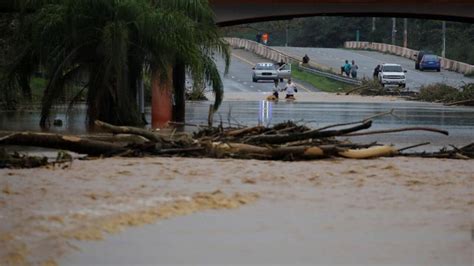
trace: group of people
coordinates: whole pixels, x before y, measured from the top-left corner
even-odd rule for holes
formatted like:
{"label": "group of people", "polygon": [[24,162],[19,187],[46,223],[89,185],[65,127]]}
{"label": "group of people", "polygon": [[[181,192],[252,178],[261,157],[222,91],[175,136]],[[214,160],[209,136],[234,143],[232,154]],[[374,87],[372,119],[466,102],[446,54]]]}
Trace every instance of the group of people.
{"label": "group of people", "polygon": [[269,100],[275,101],[279,99],[279,92],[281,92],[285,91],[286,93],[285,99],[292,100],[290,99],[294,99],[294,94],[298,92],[298,91],[295,85],[292,81],[291,79],[288,79],[287,83],[283,89],[280,89],[279,86],[279,81],[277,80],[276,79],[274,83],[273,94],[266,98]]}
{"label": "group of people", "polygon": [[358,65],[356,64],[354,60],[352,60],[351,65],[348,60],[345,60],[345,64],[342,66],[341,67],[341,75],[345,75],[344,74],[348,77],[357,78]]}

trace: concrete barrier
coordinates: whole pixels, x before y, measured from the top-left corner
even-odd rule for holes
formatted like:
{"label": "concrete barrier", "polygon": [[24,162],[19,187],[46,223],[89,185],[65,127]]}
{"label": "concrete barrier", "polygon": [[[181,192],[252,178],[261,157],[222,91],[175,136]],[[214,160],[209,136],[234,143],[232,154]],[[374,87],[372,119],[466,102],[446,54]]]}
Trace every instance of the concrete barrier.
{"label": "concrete barrier", "polygon": [[[373,50],[381,52],[385,52],[396,55],[404,57],[412,60],[416,60],[416,55],[419,51],[411,49],[393,45],[381,43],[349,41],[345,43],[344,47],[350,49],[358,49]],[[441,67],[444,69],[464,74],[474,73],[474,66],[466,63],[440,57],[441,61]]]}
{"label": "concrete barrier", "polygon": [[283,53],[270,47],[264,45],[253,41],[244,39],[236,38],[223,38],[228,42],[231,47],[235,48],[244,49],[248,51],[252,52],[267,59],[278,62],[282,60],[285,62],[296,61],[300,61],[300,59]]}

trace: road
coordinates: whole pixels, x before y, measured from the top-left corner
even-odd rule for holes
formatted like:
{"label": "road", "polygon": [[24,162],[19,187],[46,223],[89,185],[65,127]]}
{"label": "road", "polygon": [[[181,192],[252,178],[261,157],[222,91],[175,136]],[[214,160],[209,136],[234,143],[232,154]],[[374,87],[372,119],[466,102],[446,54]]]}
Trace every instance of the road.
{"label": "road", "polygon": [[414,65],[414,61],[401,57],[372,51],[323,48],[308,48],[286,47],[272,47],[276,49],[300,58],[307,54],[313,62],[338,70],[343,65],[345,60],[355,60],[359,68],[359,78],[367,77],[372,78],[373,70],[377,64],[392,63],[400,64],[403,68],[407,70],[407,87],[413,90],[417,91],[421,86],[441,82],[446,83],[452,86],[460,86],[466,83],[474,83],[474,78],[470,78],[466,77],[462,74],[450,71],[442,70],[441,72],[431,71],[423,71],[415,70]]}
{"label": "road", "polygon": [[[224,84],[225,92],[259,92],[268,93],[272,91],[274,85],[273,81],[260,81],[256,83],[252,82],[252,68],[256,63],[269,61],[260,57],[252,53],[239,49],[234,49],[232,52],[232,57],[231,66],[227,76],[223,75],[224,64],[223,60],[218,59],[216,62],[221,72]],[[306,92],[316,92],[319,90],[308,84],[297,80],[297,86]]]}

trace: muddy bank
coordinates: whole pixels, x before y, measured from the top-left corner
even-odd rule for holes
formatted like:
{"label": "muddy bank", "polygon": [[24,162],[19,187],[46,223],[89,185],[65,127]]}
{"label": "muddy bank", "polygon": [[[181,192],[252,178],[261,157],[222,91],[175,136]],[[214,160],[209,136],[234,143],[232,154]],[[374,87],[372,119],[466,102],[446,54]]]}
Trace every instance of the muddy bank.
{"label": "muddy bank", "polygon": [[[323,224],[314,226],[304,222],[308,218],[303,215],[298,219],[310,229],[322,234],[329,231],[376,230],[382,225],[390,224],[391,228],[415,232],[422,238],[430,239],[432,235],[455,233],[466,236],[442,244],[416,245],[422,255],[437,252],[439,256],[422,257],[423,261],[452,264],[449,259],[455,255],[459,258],[458,262],[469,262],[472,245],[469,234],[474,220],[471,215],[474,207],[474,166],[471,161],[403,158],[391,158],[372,160],[328,160],[313,162],[277,162],[229,160],[167,158],[144,158],[130,159],[117,158],[95,161],[75,161],[67,168],[44,168],[32,170],[0,170],[0,255],[3,263],[21,264],[25,262],[54,262],[60,257],[76,251],[70,240],[101,240],[109,233],[117,233],[131,226],[153,223],[158,220],[211,209],[218,214],[228,215],[235,212],[238,220],[241,213],[243,220],[252,221],[253,215],[245,214],[248,207],[264,205],[257,212],[263,214],[308,204],[312,206],[311,213],[324,213],[330,211],[339,214],[336,220],[326,220]],[[405,250],[405,239],[397,239],[397,244],[389,254],[397,254]],[[383,221],[375,219],[381,212],[390,212],[393,219],[385,217]],[[313,239],[306,239],[304,245],[309,247],[322,244]],[[220,209],[232,209],[248,205],[239,211],[216,211]],[[308,248],[297,252],[308,255],[314,252]],[[371,253],[370,249],[350,250],[346,251]],[[239,232],[227,228],[231,235],[238,236]],[[278,231],[269,230],[268,235],[278,234]],[[179,251],[186,258],[187,249]],[[265,255],[257,261],[265,262]],[[362,236],[349,234],[349,238]],[[401,221],[397,214],[405,217]],[[193,220],[193,214],[186,219]],[[364,261],[371,264],[377,261]],[[376,243],[385,243],[383,239]]]}

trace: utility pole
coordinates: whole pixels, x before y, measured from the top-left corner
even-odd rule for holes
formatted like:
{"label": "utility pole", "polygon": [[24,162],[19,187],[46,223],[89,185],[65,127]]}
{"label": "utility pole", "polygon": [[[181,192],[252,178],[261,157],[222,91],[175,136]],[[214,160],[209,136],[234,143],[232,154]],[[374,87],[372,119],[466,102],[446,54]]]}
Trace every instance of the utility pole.
{"label": "utility pole", "polygon": [[372,17],[372,31],[373,33],[376,29],[376,18],[374,17]]}
{"label": "utility pole", "polygon": [[407,18],[404,18],[404,48],[407,48],[408,44],[408,34],[407,27],[408,21],[407,23]]}
{"label": "utility pole", "polygon": [[446,21],[443,21],[442,24],[442,57],[445,57],[446,55]]}
{"label": "utility pole", "polygon": [[287,20],[286,31],[286,41],[285,46],[288,47],[289,43],[289,32],[290,20]]}
{"label": "utility pole", "polygon": [[396,37],[396,18],[392,18],[392,42],[391,40],[392,45],[395,45]]}

